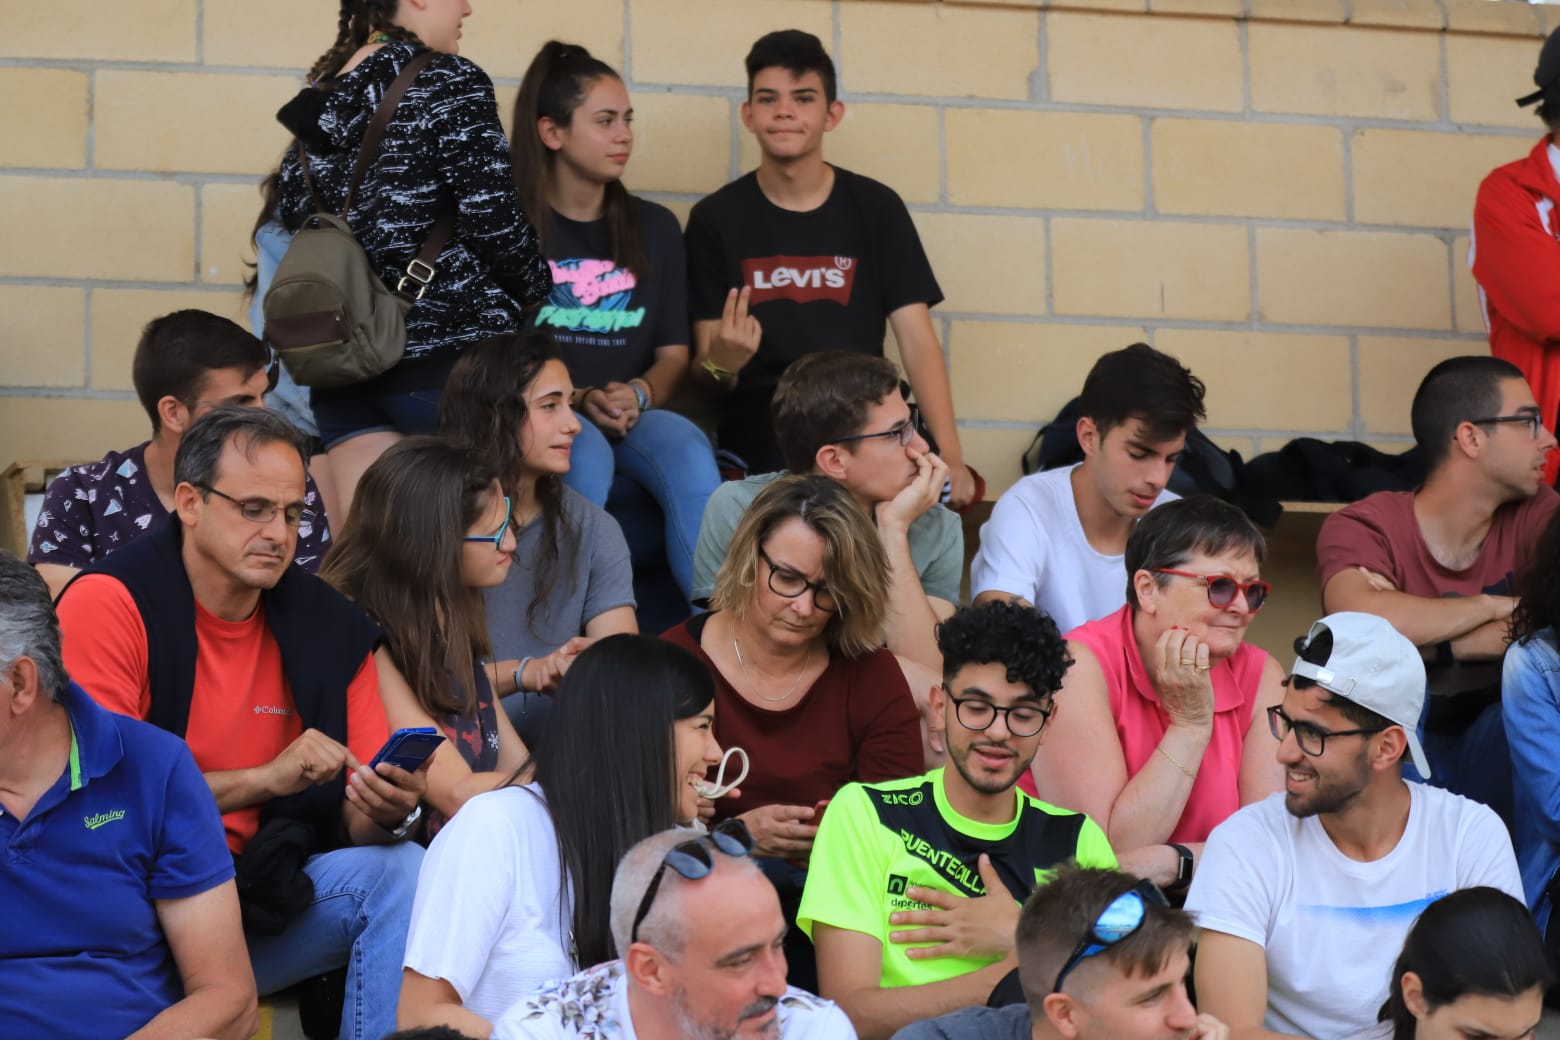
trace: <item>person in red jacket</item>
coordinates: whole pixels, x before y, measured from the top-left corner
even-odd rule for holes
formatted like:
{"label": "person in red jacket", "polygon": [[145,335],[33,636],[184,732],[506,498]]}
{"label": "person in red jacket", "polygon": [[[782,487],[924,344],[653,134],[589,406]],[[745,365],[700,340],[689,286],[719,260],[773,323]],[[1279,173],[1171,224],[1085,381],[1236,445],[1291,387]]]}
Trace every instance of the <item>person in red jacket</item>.
{"label": "person in red jacket", "polygon": [[[1516,101],[1521,106],[1537,104],[1536,114],[1549,130],[1525,158],[1494,169],[1480,185],[1475,202],[1470,264],[1478,285],[1492,353],[1520,367],[1551,429],[1560,419],[1560,211],[1560,145],[1555,144],[1555,131],[1560,129],[1560,33],[1558,29],[1544,43],[1533,78],[1538,90]],[[1554,453],[1545,470],[1546,480],[1553,483],[1560,472],[1560,453]]]}

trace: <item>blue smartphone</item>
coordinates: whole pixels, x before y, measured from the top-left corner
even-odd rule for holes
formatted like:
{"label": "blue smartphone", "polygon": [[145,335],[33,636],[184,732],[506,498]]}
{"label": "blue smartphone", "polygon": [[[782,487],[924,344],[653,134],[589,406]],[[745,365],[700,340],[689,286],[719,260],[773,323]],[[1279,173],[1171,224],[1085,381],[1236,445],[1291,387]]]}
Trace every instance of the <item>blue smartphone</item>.
{"label": "blue smartphone", "polygon": [[409,772],[416,771],[446,738],[434,727],[401,728],[392,734],[369,765],[371,769],[381,762],[387,762]]}

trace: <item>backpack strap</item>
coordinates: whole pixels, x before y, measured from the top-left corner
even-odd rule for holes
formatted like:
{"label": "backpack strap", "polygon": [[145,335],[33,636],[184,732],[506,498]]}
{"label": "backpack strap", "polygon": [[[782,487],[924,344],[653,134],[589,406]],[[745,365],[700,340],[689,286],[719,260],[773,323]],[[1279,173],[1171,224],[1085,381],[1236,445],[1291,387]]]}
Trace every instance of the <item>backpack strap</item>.
{"label": "backpack strap", "polygon": [[425,50],[412,57],[386,91],[377,107],[360,145],[340,214],[343,219],[348,219],[353,197],[376,153],[384,133],[404,93],[414,79],[438,54],[432,50]]}

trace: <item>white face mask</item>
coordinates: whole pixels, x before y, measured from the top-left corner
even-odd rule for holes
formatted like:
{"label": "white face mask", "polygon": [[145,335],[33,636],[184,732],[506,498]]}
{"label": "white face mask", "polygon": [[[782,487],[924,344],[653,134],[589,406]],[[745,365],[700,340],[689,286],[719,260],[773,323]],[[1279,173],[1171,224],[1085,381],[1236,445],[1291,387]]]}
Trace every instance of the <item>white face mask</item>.
{"label": "white face mask", "polygon": [[[738,787],[745,779],[749,771],[749,759],[745,750],[739,747],[731,747],[726,749],[719,764],[715,780],[696,782],[693,786],[699,796],[713,800],[725,796]],[[741,759],[740,773],[729,783],[725,781],[726,768],[733,755],[740,755]]]}

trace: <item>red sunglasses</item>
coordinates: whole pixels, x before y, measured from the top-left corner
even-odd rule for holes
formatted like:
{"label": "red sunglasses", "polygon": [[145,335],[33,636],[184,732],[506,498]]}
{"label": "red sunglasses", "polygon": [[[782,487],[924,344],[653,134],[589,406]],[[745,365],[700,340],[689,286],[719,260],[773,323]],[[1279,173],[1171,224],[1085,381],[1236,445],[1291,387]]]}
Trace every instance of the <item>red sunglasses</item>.
{"label": "red sunglasses", "polygon": [[1252,613],[1259,611],[1271,592],[1271,585],[1267,582],[1259,580],[1243,583],[1228,575],[1202,575],[1180,570],[1160,568],[1150,572],[1185,577],[1198,581],[1206,587],[1208,600],[1212,606],[1222,609],[1229,607],[1238,592],[1244,595],[1247,607]]}

